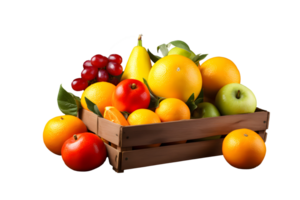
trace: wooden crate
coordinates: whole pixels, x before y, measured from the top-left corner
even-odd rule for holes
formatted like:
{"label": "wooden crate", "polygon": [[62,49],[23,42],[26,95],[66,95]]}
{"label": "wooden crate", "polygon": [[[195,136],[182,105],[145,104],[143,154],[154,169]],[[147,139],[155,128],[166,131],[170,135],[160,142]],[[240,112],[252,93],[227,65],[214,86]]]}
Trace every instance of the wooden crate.
{"label": "wooden crate", "polygon": [[[267,136],[266,129],[268,128],[270,112],[257,108],[255,113],[223,116],[211,118],[193,119],[145,125],[127,126],[122,126],[102,118],[87,110],[82,109],[79,113],[79,117],[86,125],[89,130],[110,142],[106,144],[109,161],[113,168],[117,172],[122,172],[127,169],[142,167],[173,162],[212,156],[222,155],[222,144],[224,136],[236,129],[247,128],[257,132],[265,142]],[[176,142],[185,140],[189,141],[186,143],[142,149],[134,149],[135,146],[147,145],[151,144]],[[222,135],[221,139],[203,141],[199,141],[199,139],[218,135]]]}
{"label": "wooden crate", "polygon": [[[211,118],[183,120],[174,122],[168,122],[157,124],[153,124],[133,126],[122,126],[99,117],[93,113],[84,109],[80,110],[78,116],[86,125],[90,131],[109,141],[112,145],[106,144],[108,155],[108,169],[112,169],[117,173],[131,173],[152,172],[156,173],[158,169],[169,173],[171,169],[182,168],[179,163],[191,166],[192,160],[202,160],[212,158],[222,157],[222,146],[223,138],[219,139],[203,141],[193,141],[196,139],[219,135],[226,135],[233,130],[241,128],[248,128],[257,132],[266,142],[269,136],[270,118],[269,111],[258,108],[255,113],[247,114],[223,116]],[[49,170],[51,161],[51,170],[68,170],[61,159],[60,155],[54,155],[50,158],[49,152],[43,145],[43,170]],[[188,140],[188,143],[156,147],[152,148],[133,150],[131,147],[150,144],[175,142],[184,140]],[[230,166],[223,159],[223,170],[236,170]],[[191,170],[177,170],[180,172],[184,171],[191,174]]]}

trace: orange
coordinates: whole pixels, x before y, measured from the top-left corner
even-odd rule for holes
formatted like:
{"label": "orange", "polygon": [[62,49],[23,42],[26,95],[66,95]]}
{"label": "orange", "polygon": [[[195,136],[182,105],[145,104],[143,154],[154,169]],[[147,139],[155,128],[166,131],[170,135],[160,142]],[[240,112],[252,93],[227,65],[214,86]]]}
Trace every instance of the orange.
{"label": "orange", "polygon": [[228,163],[234,167],[242,169],[249,169],[254,168],[260,165],[264,158],[266,153],[266,147],[264,142],[262,138],[255,132],[251,130],[247,129],[238,129],[229,133],[225,138],[223,142],[222,149],[224,157]]}
{"label": "orange", "polygon": [[152,111],[147,109],[139,109],[137,110],[136,110],[130,114],[127,120],[128,121],[130,125],[140,125],[145,124],[160,123],[161,121],[158,115]]}
{"label": "orange", "polygon": [[238,69],[234,63],[230,60],[226,58],[222,57],[214,57],[207,60],[202,64],[201,64],[199,68],[201,72],[203,84],[204,97],[205,96],[213,101],[218,91],[224,86],[230,83],[240,83],[240,73]]}
{"label": "orange", "polygon": [[174,98],[167,98],[169,99],[165,99],[158,104],[160,105],[156,108],[155,112],[159,117],[162,122],[166,122],[175,121],[179,120],[190,119],[190,111],[187,105],[182,101],[178,99]]}
{"label": "orange", "polygon": [[91,85],[87,88],[85,90],[82,94],[81,100],[81,104],[84,109],[89,110],[86,103],[85,97],[86,97],[95,104],[96,104],[98,108],[102,115],[104,114],[104,108],[107,106],[112,106],[112,95],[115,89],[115,85],[112,84],[107,82],[98,82]]}
{"label": "orange", "polygon": [[[136,110],[129,115],[128,119],[127,119],[130,125],[139,125],[156,123],[160,123],[161,121],[158,116],[157,114],[150,110],[146,109],[140,109]],[[160,143],[156,144],[146,145],[140,146],[136,146],[132,148],[134,149],[141,149],[154,147],[158,147],[162,144]]]}
{"label": "orange", "polygon": [[87,129],[84,123],[78,118],[74,116],[68,115],[64,115],[66,116],[59,116],[49,120],[44,129],[43,135],[43,139],[46,146],[50,151],[58,155],[61,155],[61,149],[65,141],[70,138],[75,134],[86,132],[87,132]]}
{"label": "orange", "polygon": [[187,101],[190,96],[194,93],[195,98],[199,95],[202,85],[202,79],[201,74],[196,65],[192,60],[186,57],[179,55],[170,55],[160,59],[154,64],[149,73],[148,79],[148,83],[150,88],[154,94],[161,97],[170,98],[177,98],[185,102]]}
{"label": "orange", "polygon": [[121,125],[124,126],[128,126],[129,124],[125,118],[120,111],[118,111],[115,107],[111,106],[106,106],[108,107],[105,107],[104,115],[103,117],[108,120]]}
{"label": "orange", "polygon": [[[103,117],[108,120],[121,125],[124,126],[128,126],[129,124],[125,118],[120,111],[118,111],[115,107],[111,106],[106,106],[108,107],[105,107],[104,115]],[[105,143],[109,144],[109,142],[103,138],[101,138]],[[112,143],[111,142],[111,147],[112,145],[115,149],[118,146]]]}

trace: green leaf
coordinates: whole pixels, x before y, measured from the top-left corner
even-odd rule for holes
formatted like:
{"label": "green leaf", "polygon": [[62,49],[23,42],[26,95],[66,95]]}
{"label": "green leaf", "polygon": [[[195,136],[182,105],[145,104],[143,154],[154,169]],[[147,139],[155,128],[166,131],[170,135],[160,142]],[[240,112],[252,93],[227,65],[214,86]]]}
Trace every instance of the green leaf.
{"label": "green leaf", "polygon": [[103,117],[97,106],[98,105],[94,105],[94,113],[103,118]]}
{"label": "green leaf", "polygon": [[194,56],[193,60],[192,58],[193,62],[195,62],[196,63],[204,59],[204,57],[205,59],[208,54],[199,54],[195,56]]}
{"label": "green leaf", "polygon": [[81,103],[81,99],[73,94],[69,92],[69,93],[74,99],[77,105],[78,109],[82,108]]}
{"label": "green leaf", "polygon": [[149,49],[148,48],[148,53],[151,60],[155,63],[160,59],[162,58],[151,53]]}
{"label": "green leaf", "polygon": [[187,107],[188,106],[191,113],[197,108],[197,106],[194,101],[194,92],[189,98],[186,103]]}
{"label": "green leaf", "polygon": [[146,79],[143,78],[144,83],[147,87],[149,91],[150,95],[150,103],[148,108],[156,108],[158,107],[160,102],[165,99],[164,97],[160,97],[155,95],[151,90]]}
{"label": "green leaf", "polygon": [[185,50],[189,52],[191,52],[190,48],[189,47],[185,42],[179,40],[173,41],[168,44],[169,47],[170,45],[171,44],[176,47],[178,47]]}
{"label": "green leaf", "polygon": [[67,115],[72,115],[76,117],[77,117],[77,113],[78,109],[76,104],[69,103],[65,101],[63,101],[56,99],[57,109],[58,107],[59,113]]}
{"label": "green leaf", "polygon": [[203,102],[203,98],[199,98],[195,100],[195,104],[198,105],[198,104]]}
{"label": "green leaf", "polygon": [[196,100],[200,98],[203,98],[203,88],[197,97]]}
{"label": "green leaf", "polygon": [[88,109],[100,117],[102,117],[103,119],[103,117],[97,106],[98,105],[96,105],[86,97],[85,98]]}
{"label": "green leaf", "polygon": [[78,111],[81,107],[80,98],[68,92],[60,85],[59,93],[58,94],[57,98],[58,106],[62,113],[69,115],[77,116]]}
{"label": "green leaf", "polygon": [[191,102],[193,102],[195,98],[194,96],[194,92],[189,98],[186,103]]}
{"label": "green leaf", "polygon": [[151,95],[157,99],[158,99],[158,96],[155,95],[150,88],[146,79],[144,77],[143,80],[144,83],[147,87],[149,91],[150,95]]}
{"label": "green leaf", "polygon": [[130,114],[131,113],[129,113],[125,111],[121,111],[121,114],[125,117],[126,121],[127,119]]}
{"label": "green leaf", "polygon": [[162,44],[158,45],[159,46],[159,50],[162,56],[162,57],[167,56],[169,52],[168,43],[160,43]]}

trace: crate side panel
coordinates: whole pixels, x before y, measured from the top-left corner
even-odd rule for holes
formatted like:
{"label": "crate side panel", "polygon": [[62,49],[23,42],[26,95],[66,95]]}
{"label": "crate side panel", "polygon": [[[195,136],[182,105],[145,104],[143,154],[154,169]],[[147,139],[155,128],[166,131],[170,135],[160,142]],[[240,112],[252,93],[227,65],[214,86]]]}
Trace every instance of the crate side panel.
{"label": "crate side panel", "polygon": [[167,163],[180,161],[199,158],[219,155],[223,154],[221,149],[223,138],[218,140],[214,140],[202,142],[189,143],[169,146],[160,147],[147,149],[130,151],[122,153],[122,158],[121,167],[123,170],[128,169],[148,166]]}
{"label": "crate side panel", "polygon": [[95,133],[97,133],[97,120],[98,116],[91,112],[87,110],[83,109],[82,109],[79,116],[80,118],[89,130]]}
{"label": "crate side panel", "polygon": [[97,133],[100,137],[105,139],[114,144],[119,145],[120,145],[120,137],[121,127],[120,125],[107,120],[102,118],[98,117],[98,129]]}
{"label": "crate side panel", "polygon": [[267,127],[268,112],[258,112],[250,114],[234,115],[217,117],[211,118],[195,119],[164,123],[147,125],[133,126],[129,126],[123,127],[122,142],[122,147],[131,146],[136,146],[143,145],[160,143],[164,143],[202,138],[219,135],[225,135],[232,131],[236,129],[243,128],[248,128],[255,131],[265,130]]}
{"label": "crate side panel", "polygon": [[116,149],[105,143],[106,148],[109,161],[110,164],[116,169],[120,168],[119,167],[120,156],[120,152]]}

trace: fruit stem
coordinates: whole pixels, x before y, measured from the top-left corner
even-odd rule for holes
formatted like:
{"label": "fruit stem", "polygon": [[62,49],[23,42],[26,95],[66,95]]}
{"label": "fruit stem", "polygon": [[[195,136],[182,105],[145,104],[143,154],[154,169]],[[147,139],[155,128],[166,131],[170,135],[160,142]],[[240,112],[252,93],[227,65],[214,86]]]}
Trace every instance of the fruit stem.
{"label": "fruit stem", "polygon": [[73,137],[76,141],[78,139],[76,134],[74,134]]}
{"label": "fruit stem", "polygon": [[142,48],[142,34],[140,34],[138,38],[138,46],[141,46]]}
{"label": "fruit stem", "polygon": [[240,99],[240,91],[239,89],[236,95],[236,98],[239,99]]}
{"label": "fruit stem", "polygon": [[134,83],[131,84],[131,89],[136,89],[136,84]]}

